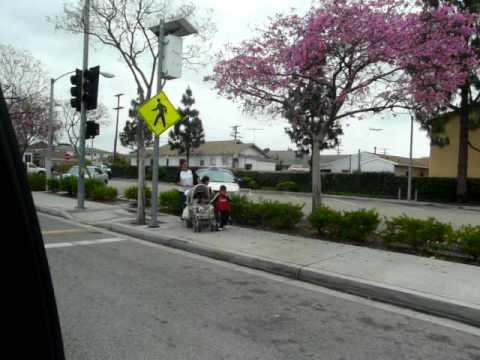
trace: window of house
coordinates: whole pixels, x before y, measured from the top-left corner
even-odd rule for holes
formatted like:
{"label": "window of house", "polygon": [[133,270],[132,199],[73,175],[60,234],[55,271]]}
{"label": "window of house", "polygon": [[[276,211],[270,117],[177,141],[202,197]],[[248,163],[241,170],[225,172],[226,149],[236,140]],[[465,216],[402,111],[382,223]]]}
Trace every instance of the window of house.
{"label": "window of house", "polygon": [[168,168],[169,164],[169,160],[171,159],[167,158],[166,161],[166,165]]}
{"label": "window of house", "polygon": [[200,160],[200,166],[205,166],[205,161],[204,160]]}
{"label": "window of house", "polygon": [[210,160],[210,165],[215,166],[216,164],[216,159],[215,157],[211,157]]}
{"label": "window of house", "polygon": [[25,154],[24,157],[24,161],[28,163],[31,163],[32,161],[32,155],[30,154]]}
{"label": "window of house", "polygon": [[245,169],[248,170],[252,170],[252,164],[245,164]]}

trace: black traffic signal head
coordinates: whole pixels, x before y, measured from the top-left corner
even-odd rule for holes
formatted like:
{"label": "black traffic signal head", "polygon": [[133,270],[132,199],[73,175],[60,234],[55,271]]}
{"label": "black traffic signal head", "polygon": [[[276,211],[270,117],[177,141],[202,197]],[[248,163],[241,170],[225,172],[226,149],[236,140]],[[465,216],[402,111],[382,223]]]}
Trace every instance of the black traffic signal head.
{"label": "black traffic signal head", "polygon": [[99,81],[100,67],[96,66],[89,69],[85,72],[84,77],[83,90],[84,88],[84,98],[83,98],[85,102],[86,110],[92,110],[97,108],[98,88]]}
{"label": "black traffic signal head", "polygon": [[95,121],[87,121],[86,124],[86,133],[85,138],[88,139],[94,138],[94,137],[99,135],[99,124],[94,122]]}
{"label": "black traffic signal head", "polygon": [[76,109],[78,111],[82,110],[81,109],[81,100],[82,78],[82,71],[76,68],[75,73],[75,75],[70,76],[70,81],[73,86],[71,87],[70,91],[72,96],[71,103],[71,107]]}

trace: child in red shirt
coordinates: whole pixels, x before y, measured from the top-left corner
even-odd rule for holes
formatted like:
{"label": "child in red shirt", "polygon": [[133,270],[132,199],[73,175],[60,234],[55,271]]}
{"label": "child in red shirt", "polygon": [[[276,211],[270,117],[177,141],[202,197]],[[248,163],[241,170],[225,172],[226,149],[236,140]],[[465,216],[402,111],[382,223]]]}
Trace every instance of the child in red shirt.
{"label": "child in red shirt", "polygon": [[218,215],[219,221],[220,222],[219,229],[220,231],[224,229],[225,225],[228,223],[230,216],[230,209],[231,211],[230,203],[230,199],[226,190],[226,186],[222,185],[220,188],[220,191],[214,199],[215,209]]}

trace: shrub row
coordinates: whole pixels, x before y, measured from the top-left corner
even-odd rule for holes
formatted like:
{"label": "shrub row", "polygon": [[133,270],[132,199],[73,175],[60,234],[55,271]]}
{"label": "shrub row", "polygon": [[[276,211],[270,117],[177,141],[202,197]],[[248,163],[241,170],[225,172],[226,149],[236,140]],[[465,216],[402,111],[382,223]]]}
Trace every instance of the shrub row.
{"label": "shrub row", "polygon": [[[114,201],[117,197],[117,189],[112,187],[107,187],[104,182],[96,179],[85,179],[85,190],[86,198],[96,201]],[[66,192],[69,196],[74,197],[77,195],[78,185],[78,180],[74,177],[65,177],[61,179],[62,180],[54,178],[48,180],[48,187],[50,192]],[[45,190],[45,186],[43,186],[43,190]],[[32,185],[30,185],[34,192]]]}
{"label": "shrub row", "polygon": [[464,226],[455,231],[450,224],[442,223],[432,217],[426,220],[409,217],[405,215],[385,219],[386,230],[376,233],[380,222],[378,214],[372,210],[362,210],[347,212],[341,212],[325,207],[321,207],[312,213],[308,218],[309,223],[320,233],[334,239],[341,239],[364,242],[374,235],[387,244],[392,245],[405,244],[417,250],[442,250],[462,252],[478,260],[480,256],[480,226]]}
{"label": "shrub row", "polygon": [[43,174],[29,174],[27,178],[29,186],[31,191],[45,191],[46,187],[46,176]]}
{"label": "shrub row", "polygon": [[380,222],[380,218],[377,212],[373,210],[365,210],[365,209],[347,212],[339,212],[327,207],[320,207],[309,215],[308,220],[312,226],[321,234],[327,235],[333,238],[340,238],[355,241],[364,241],[375,232]]}
{"label": "shrub row", "polygon": [[284,203],[268,201],[259,202],[259,203],[249,201],[245,196],[238,196],[236,197],[232,197],[232,211],[231,215],[233,222],[241,225],[258,226],[262,226],[277,229],[293,229],[303,218],[302,206]]}
{"label": "shrub row", "polygon": [[182,198],[180,192],[174,189],[160,193],[159,197],[159,201],[160,209],[168,213],[176,215],[181,215],[183,208]]}
{"label": "shrub row", "polygon": [[[135,202],[138,198],[138,186],[134,185],[127,188],[124,192],[124,197],[129,200],[134,200]],[[147,205],[150,205],[151,195],[151,188],[145,186],[144,189]]]}

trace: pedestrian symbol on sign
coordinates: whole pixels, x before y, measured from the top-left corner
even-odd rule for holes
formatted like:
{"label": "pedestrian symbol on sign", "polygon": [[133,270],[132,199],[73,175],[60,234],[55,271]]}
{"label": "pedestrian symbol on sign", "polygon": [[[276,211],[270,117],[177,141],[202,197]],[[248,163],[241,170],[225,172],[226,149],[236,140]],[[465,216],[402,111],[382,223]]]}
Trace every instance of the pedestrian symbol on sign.
{"label": "pedestrian symbol on sign", "polygon": [[154,122],[154,126],[156,126],[159,119],[160,118],[161,118],[164,129],[166,126],[165,116],[167,112],[167,108],[161,103],[160,98],[157,98],[157,106],[151,111],[157,112],[158,110],[158,113],[156,117]]}

